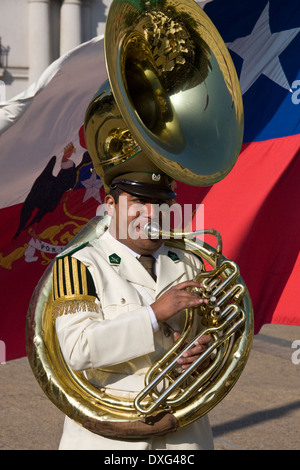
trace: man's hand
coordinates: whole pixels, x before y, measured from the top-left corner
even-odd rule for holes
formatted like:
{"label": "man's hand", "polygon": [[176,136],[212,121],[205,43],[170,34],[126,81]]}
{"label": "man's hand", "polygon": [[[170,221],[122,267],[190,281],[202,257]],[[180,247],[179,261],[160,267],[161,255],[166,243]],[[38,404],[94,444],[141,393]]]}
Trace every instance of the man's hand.
{"label": "man's hand", "polygon": [[[203,335],[199,340],[195,341],[194,346],[186,352],[184,353],[182,357],[177,360],[178,363],[182,368],[184,370],[188,369],[189,366],[205,352],[211,339],[210,335]],[[209,357],[205,362],[201,364],[198,370],[201,371],[208,367],[210,363]],[[174,341],[178,341],[180,334],[176,332],[174,334]]]}
{"label": "man's hand", "polygon": [[202,284],[194,281],[184,281],[175,286],[171,288],[167,291],[152,304],[151,303],[151,307],[155,315],[158,322],[162,322],[167,320],[185,308],[196,307],[202,304],[205,301],[199,297],[196,293],[186,290],[187,288],[191,288],[195,287],[198,288],[202,287]]}

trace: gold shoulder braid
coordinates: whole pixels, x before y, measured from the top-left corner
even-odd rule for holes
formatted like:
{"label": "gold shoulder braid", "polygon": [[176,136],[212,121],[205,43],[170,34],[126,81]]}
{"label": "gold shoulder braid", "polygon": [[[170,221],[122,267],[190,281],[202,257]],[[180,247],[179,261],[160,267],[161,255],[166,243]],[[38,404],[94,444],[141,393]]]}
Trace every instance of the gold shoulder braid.
{"label": "gold shoulder braid", "polygon": [[52,291],[53,297],[53,321],[59,316],[66,314],[75,313],[86,310],[95,312],[99,311],[98,305],[94,302],[97,297],[94,283],[90,273],[84,264],[72,256],[69,255],[55,260],[53,268],[53,287]]}

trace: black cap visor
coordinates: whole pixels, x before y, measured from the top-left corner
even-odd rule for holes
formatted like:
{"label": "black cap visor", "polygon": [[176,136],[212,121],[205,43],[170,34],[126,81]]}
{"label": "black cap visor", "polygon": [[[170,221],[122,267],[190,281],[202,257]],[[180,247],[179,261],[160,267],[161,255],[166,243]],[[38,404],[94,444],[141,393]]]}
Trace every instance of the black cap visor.
{"label": "black cap visor", "polygon": [[154,199],[163,200],[161,201],[175,199],[178,195],[172,191],[171,187],[135,181],[123,180],[119,180],[114,180],[110,187],[112,189],[119,188],[125,192],[133,195],[138,196]]}

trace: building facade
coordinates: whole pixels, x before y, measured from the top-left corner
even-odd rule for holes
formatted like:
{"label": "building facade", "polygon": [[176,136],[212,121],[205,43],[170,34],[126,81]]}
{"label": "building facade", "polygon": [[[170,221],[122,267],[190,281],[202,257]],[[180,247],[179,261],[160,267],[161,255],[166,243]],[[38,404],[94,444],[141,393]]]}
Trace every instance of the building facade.
{"label": "building facade", "polygon": [[38,79],[42,72],[55,60],[80,44],[104,33],[106,17],[111,0],[0,0],[0,101],[11,98],[24,91],[29,86]]}

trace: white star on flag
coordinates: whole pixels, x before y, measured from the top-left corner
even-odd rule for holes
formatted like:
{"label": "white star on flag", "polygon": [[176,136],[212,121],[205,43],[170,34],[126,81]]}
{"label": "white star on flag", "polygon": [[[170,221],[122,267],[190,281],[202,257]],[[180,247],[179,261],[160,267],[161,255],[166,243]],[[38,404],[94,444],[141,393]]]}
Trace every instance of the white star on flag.
{"label": "white star on flag", "polygon": [[100,190],[103,185],[102,180],[98,179],[96,173],[93,171],[90,178],[86,180],[81,181],[82,185],[86,188],[86,191],[82,202],[86,202],[88,199],[93,198],[99,202],[101,205],[102,201],[100,195]]}
{"label": "white star on flag", "polygon": [[269,21],[269,2],[262,13],[254,27],[250,35],[240,38],[238,38],[231,43],[227,43],[227,47],[244,59],[240,76],[240,84],[243,95],[247,91],[262,74],[282,87],[290,91],[290,86],[280,62],[279,55],[284,51],[300,30],[300,28],[296,28],[273,33],[271,31]]}
{"label": "white star on flag", "polygon": [[198,0],[197,2],[202,9],[204,9],[205,5],[211,2],[212,1],[214,0]]}

